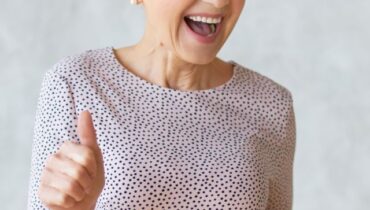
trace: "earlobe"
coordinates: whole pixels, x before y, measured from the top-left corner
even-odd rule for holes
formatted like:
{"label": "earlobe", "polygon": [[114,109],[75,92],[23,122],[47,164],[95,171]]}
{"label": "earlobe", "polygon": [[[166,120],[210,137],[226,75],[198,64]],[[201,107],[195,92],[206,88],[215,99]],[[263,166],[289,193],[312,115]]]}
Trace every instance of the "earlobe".
{"label": "earlobe", "polygon": [[137,5],[143,3],[139,0],[130,0],[130,3],[134,5]]}

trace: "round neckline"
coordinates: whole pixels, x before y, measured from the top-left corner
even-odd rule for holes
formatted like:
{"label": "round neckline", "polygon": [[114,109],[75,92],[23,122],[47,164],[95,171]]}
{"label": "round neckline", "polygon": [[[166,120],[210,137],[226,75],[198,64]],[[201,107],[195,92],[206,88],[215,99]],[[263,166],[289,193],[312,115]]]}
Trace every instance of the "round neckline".
{"label": "round neckline", "polygon": [[114,64],[119,70],[124,72],[125,73],[130,77],[136,81],[140,82],[144,86],[148,86],[152,89],[160,90],[162,91],[175,93],[180,94],[198,94],[207,93],[224,90],[225,89],[233,83],[236,77],[238,68],[239,67],[237,63],[233,60],[230,60],[226,62],[233,65],[233,73],[231,78],[226,82],[216,87],[210,89],[196,90],[190,90],[188,91],[170,88],[164,87],[150,82],[140,77],[129,71],[126,67],[122,65],[115,55],[114,50],[115,50],[113,46],[110,46],[106,48],[109,52],[110,57],[111,57],[114,62]]}

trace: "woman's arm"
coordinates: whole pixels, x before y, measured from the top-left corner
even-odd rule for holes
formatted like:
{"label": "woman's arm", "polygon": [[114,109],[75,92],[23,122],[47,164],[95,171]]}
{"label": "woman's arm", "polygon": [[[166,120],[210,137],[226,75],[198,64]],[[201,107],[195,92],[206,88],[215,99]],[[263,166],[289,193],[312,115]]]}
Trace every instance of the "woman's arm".
{"label": "woman's arm", "polygon": [[28,203],[27,207],[28,210],[35,209],[47,209],[41,202],[37,195],[40,182],[40,176],[42,171],[45,166],[45,162],[48,156],[56,152],[60,145],[65,141],[71,139],[77,139],[76,131],[76,112],[72,92],[65,78],[58,74],[58,65],[54,65],[53,68],[48,70],[44,76],[38,101],[36,113],[33,138],[31,164],[31,171],[29,180]]}
{"label": "woman's arm", "polygon": [[296,129],[295,116],[292,97],[290,92],[288,92],[288,103],[287,111],[284,117],[282,125],[281,133],[278,134],[279,138],[276,147],[277,150],[274,162],[275,167],[274,170],[274,174],[270,182],[268,203],[267,210],[291,210],[293,201],[293,166],[295,149],[296,141]]}

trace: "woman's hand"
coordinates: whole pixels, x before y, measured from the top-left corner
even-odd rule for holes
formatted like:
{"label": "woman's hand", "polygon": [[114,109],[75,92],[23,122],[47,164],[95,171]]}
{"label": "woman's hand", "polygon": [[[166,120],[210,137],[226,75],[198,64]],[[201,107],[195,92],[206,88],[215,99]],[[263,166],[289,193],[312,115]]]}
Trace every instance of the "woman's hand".
{"label": "woman's hand", "polygon": [[41,181],[38,193],[39,198],[49,209],[56,210],[89,210],[94,209],[97,200],[101,193],[105,183],[104,173],[103,156],[97,142],[95,131],[90,113],[85,111],[79,115],[77,132],[80,139],[81,144],[75,143],[68,141],[64,142],[58,151],[49,157],[43,170],[41,176]]}

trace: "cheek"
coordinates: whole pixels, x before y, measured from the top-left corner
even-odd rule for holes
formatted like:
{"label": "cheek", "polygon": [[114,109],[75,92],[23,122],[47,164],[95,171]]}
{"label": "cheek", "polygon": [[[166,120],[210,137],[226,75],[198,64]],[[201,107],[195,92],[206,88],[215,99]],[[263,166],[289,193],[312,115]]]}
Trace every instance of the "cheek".
{"label": "cheek", "polygon": [[158,42],[163,46],[169,49],[174,49],[179,38],[181,29],[182,19],[183,14],[186,8],[188,8],[192,1],[184,0],[155,0],[151,1],[148,1],[147,6],[147,17],[151,24],[151,34],[148,36],[155,36]]}
{"label": "cheek", "polygon": [[170,24],[172,24],[166,18],[153,13],[151,16],[147,16],[150,28],[148,29],[149,31],[148,36],[152,37],[156,37],[157,40],[161,42],[166,42],[165,40],[167,37],[172,27]]}
{"label": "cheek", "polygon": [[155,36],[156,38],[156,42],[161,46],[169,50],[172,50],[176,47],[174,46],[176,43],[176,39],[178,35],[178,24],[174,24],[174,21],[172,21],[168,19],[160,18],[156,18],[156,20],[152,22],[152,28],[151,33],[147,34],[150,36]]}
{"label": "cheek", "polygon": [[235,1],[235,4],[233,8],[232,8],[234,12],[238,15],[236,16],[240,16],[240,15],[242,12],[246,3],[245,2],[244,0],[238,0],[240,1]]}
{"label": "cheek", "polygon": [[232,5],[230,19],[228,23],[226,24],[227,26],[228,31],[233,29],[237,23],[241,14],[243,10],[245,1],[243,0],[235,0],[235,4]]}
{"label": "cheek", "polygon": [[164,46],[168,49],[172,49],[176,48],[176,44],[178,40],[182,22],[181,21],[178,17],[174,18],[161,18],[156,26],[157,27],[155,30],[158,34],[160,36],[156,36],[161,40],[159,40],[162,44]]}

